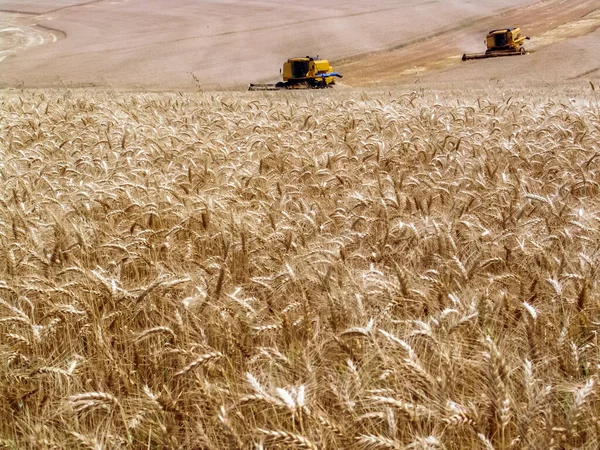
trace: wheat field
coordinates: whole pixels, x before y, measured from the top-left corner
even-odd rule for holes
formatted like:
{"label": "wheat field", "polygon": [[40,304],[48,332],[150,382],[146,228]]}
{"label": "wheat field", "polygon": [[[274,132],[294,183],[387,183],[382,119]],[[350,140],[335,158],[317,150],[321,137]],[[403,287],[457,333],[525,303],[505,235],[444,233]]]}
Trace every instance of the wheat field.
{"label": "wheat field", "polygon": [[117,93],[81,90],[5,91],[0,96],[0,448],[159,449],[596,449],[600,443],[598,266],[600,257],[600,115],[594,86],[579,90],[493,91],[363,91],[276,93]]}

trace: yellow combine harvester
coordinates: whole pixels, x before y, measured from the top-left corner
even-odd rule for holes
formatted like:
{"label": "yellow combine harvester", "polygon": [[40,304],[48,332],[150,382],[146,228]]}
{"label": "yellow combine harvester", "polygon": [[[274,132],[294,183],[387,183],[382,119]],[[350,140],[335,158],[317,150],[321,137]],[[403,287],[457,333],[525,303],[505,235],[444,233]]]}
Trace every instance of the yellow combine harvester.
{"label": "yellow combine harvester", "polygon": [[283,64],[282,75],[283,81],[275,84],[249,84],[249,91],[260,90],[299,89],[314,89],[332,87],[335,83],[335,77],[341,78],[343,76],[334,70],[328,61],[307,56],[298,58],[290,58]]}
{"label": "yellow combine harvester", "polygon": [[505,28],[490,31],[487,35],[485,41],[487,48],[486,53],[481,53],[463,54],[462,59],[463,61],[475,59],[481,59],[495,57],[523,55],[528,53],[523,46],[524,41],[530,39],[529,37],[522,35],[520,28]]}

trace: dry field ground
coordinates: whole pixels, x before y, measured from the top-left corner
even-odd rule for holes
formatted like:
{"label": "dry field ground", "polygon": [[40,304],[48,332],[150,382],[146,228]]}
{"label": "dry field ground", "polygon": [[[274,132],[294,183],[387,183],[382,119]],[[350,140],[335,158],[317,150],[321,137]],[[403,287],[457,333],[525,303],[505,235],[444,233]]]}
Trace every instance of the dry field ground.
{"label": "dry field ground", "polygon": [[[465,68],[459,61],[461,53],[482,50],[482,38],[488,29],[509,25],[520,26],[533,37],[528,47],[543,55],[510,62],[509,67],[521,81],[560,81],[598,69],[598,35],[591,39],[581,39],[574,48],[563,42],[561,46],[552,44],[594,32],[600,25],[597,0],[525,0],[431,1],[385,0],[372,3],[354,0],[288,2],[283,0],[241,1],[143,0],[41,1],[4,0],[0,9],[0,86],[52,87],[75,86],[99,86],[135,89],[205,89],[242,88],[251,82],[276,80],[283,60],[291,56],[317,54],[334,61],[338,70],[345,74],[344,85],[354,87],[395,83],[465,81],[471,84],[501,78],[506,69],[506,62],[479,61]],[[423,72],[450,67],[452,74],[436,72],[435,77],[423,79]]]}
{"label": "dry field ground", "polygon": [[5,49],[10,56],[1,63],[1,84],[15,85],[21,82],[28,86],[63,86],[71,83],[136,88],[177,88],[194,86],[192,72],[205,87],[246,85],[250,82],[277,77],[283,60],[291,56],[315,54],[334,60],[395,47],[512,8],[523,7],[536,3],[532,0],[479,0],[475,1],[401,0],[380,0],[376,2],[349,0],[291,2],[287,0],[217,1],[175,0],[107,0],[50,2],[46,1],[3,0],[1,4],[0,20],[13,30],[20,23],[28,36],[34,35],[36,41],[52,42],[59,31],[63,33],[54,43],[34,46],[25,39],[25,43]]}
{"label": "dry field ground", "polygon": [[577,89],[469,91],[290,93],[134,94],[94,91],[5,92],[0,98],[1,163],[0,262],[0,442],[5,448],[390,449],[597,449],[600,427],[598,315],[600,120],[597,95],[589,85]]}

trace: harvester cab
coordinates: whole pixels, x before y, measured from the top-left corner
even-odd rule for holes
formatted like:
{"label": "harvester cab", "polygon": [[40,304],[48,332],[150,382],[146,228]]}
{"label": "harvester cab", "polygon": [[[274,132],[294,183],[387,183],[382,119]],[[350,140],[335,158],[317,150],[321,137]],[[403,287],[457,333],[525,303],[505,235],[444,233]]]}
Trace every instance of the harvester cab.
{"label": "harvester cab", "polygon": [[525,40],[529,40],[530,38],[522,34],[520,28],[503,28],[492,30],[488,33],[484,42],[487,47],[486,53],[463,54],[462,60],[480,59],[505,56],[525,55],[527,52],[523,46]]}
{"label": "harvester cab", "polygon": [[291,58],[284,62],[281,72],[283,81],[273,84],[250,84],[249,90],[264,90],[287,89],[312,89],[332,87],[335,83],[335,78],[340,78],[343,76],[335,71],[327,60],[307,56],[298,58]]}
{"label": "harvester cab", "polygon": [[307,56],[303,58],[291,58],[283,64],[283,83],[305,85],[309,85],[306,87],[324,87],[335,84],[335,77],[342,77],[339,73],[335,72],[327,60],[322,60]]}
{"label": "harvester cab", "polygon": [[490,31],[486,37],[487,52],[502,51],[525,53],[523,46],[524,41],[530,37],[522,35],[520,28],[508,28],[504,29],[494,30]]}

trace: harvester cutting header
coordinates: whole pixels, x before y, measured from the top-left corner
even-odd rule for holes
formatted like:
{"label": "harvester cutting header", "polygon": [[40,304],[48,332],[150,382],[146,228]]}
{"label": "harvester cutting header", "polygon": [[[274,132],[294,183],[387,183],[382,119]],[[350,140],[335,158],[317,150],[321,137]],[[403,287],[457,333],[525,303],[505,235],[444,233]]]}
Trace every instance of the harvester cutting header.
{"label": "harvester cutting header", "polygon": [[482,59],[496,57],[521,55],[528,54],[523,45],[524,41],[531,39],[522,34],[520,28],[505,28],[490,31],[487,35],[485,41],[487,48],[486,53],[481,53],[463,54],[462,59],[463,61],[475,59]]}
{"label": "harvester cutting header", "polygon": [[342,75],[334,71],[332,67],[327,60],[322,60],[308,56],[297,58],[290,58],[284,63],[282,71],[282,77],[283,81],[275,84],[249,84],[249,91],[260,90],[299,89],[314,89],[332,87],[335,83],[335,77],[342,78]]}

